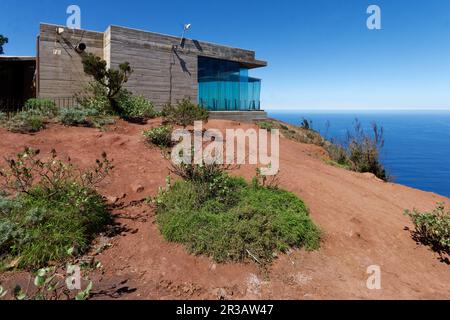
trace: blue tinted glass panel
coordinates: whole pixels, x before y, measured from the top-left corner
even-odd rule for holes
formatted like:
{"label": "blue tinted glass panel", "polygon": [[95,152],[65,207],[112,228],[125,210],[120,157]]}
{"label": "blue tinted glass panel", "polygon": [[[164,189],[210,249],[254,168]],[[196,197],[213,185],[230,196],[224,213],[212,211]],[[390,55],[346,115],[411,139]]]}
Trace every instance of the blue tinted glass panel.
{"label": "blue tinted glass panel", "polygon": [[236,62],[217,59],[203,57],[199,57],[198,64],[198,69],[199,95],[198,100],[200,105],[210,110],[224,111],[241,110],[260,110],[260,94],[261,80],[248,76],[248,69],[241,67],[240,63]]}

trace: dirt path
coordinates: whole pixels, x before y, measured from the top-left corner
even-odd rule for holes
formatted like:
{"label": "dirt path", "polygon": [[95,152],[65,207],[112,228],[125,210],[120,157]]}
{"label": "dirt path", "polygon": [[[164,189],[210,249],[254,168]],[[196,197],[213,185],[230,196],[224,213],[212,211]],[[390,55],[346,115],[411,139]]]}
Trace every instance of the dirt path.
{"label": "dirt path", "polygon": [[[310,208],[312,217],[325,233],[321,250],[313,253],[294,251],[279,258],[273,265],[268,278],[263,276],[254,264],[217,265],[208,258],[189,256],[181,246],[165,243],[158,231],[152,210],[146,205],[118,208],[114,211],[125,230],[122,234],[109,240],[113,246],[96,257],[104,267],[92,275],[96,290],[121,299],[292,299],[375,299],[450,298],[450,266],[440,261],[438,256],[429,249],[415,243],[406,227],[412,227],[407,217],[403,216],[403,209],[431,210],[437,202],[444,201],[450,204],[450,200],[433,194],[393,184],[381,182],[370,175],[354,173],[327,165],[317,156],[322,153],[321,148],[281,139],[280,186],[300,196]],[[169,165],[158,150],[144,146],[141,131],[158,123],[156,119],[144,127],[121,122],[107,132],[85,128],[66,128],[55,124],[37,135],[16,135],[0,129],[0,155],[12,155],[27,146],[38,148],[45,154],[53,148],[60,154],[70,156],[74,162],[82,166],[90,165],[104,150],[115,161],[115,169],[110,179],[99,191],[113,201],[126,204],[156,194],[159,186],[164,185]],[[382,274],[382,290],[368,290],[366,269],[372,265],[380,265]],[[250,127],[227,121],[211,121],[207,126],[213,128]],[[235,173],[250,179],[254,174],[255,167],[244,166]],[[5,274],[0,276],[0,280],[7,283],[17,275]]]}

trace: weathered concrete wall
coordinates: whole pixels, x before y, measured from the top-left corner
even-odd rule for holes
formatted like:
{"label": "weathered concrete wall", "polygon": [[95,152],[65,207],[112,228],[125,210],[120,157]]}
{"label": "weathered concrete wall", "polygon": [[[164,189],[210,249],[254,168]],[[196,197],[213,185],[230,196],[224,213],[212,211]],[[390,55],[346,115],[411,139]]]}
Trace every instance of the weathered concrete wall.
{"label": "weathered concrete wall", "polygon": [[[128,61],[134,71],[125,87],[136,94],[141,94],[153,102],[156,108],[159,109],[165,104],[170,101],[175,102],[186,97],[193,101],[197,101],[197,56],[177,49],[164,39],[145,32],[113,26],[110,26],[110,64],[112,68],[117,68],[119,64]],[[178,43],[173,41],[174,45]]]}
{"label": "weathered concrete wall", "polygon": [[103,33],[81,30],[70,30],[66,28],[62,35],[57,34],[55,25],[41,24],[40,29],[38,46],[38,97],[70,97],[82,90],[84,85],[90,80],[84,73],[80,55],[73,49],[80,41],[87,45],[87,52],[91,52],[103,58],[104,54]]}

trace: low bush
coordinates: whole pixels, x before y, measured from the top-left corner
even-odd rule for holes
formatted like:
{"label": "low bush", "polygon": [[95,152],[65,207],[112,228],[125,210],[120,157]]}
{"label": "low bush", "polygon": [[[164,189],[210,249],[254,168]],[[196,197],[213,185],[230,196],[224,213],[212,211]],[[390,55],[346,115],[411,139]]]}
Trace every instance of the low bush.
{"label": "low bush", "polygon": [[208,121],[209,115],[209,111],[193,103],[188,99],[184,99],[176,104],[177,105],[168,104],[163,108],[162,113],[163,120],[165,124],[179,125],[180,126],[186,127],[194,124],[195,121]]}
{"label": "low bush", "polygon": [[33,98],[26,101],[25,106],[25,110],[32,110],[43,117],[52,118],[57,116],[59,112],[59,108],[57,107],[55,102],[49,99],[37,98]]}
{"label": "low bush", "polygon": [[171,126],[163,125],[143,132],[144,137],[145,137],[148,142],[157,146],[164,148],[170,147],[172,144],[172,128]]}
{"label": "low bush", "polygon": [[133,119],[134,118],[143,118],[145,119],[154,118],[156,115],[153,104],[143,96],[135,96],[128,92],[123,94],[122,94],[118,102],[119,105],[123,113],[122,115],[125,119],[129,118]]}
{"label": "low bush", "polygon": [[83,92],[78,93],[75,97],[80,107],[89,110],[97,110],[98,114],[103,116],[108,115],[119,116],[130,121],[138,121],[140,122],[146,119],[157,117],[157,114],[152,103],[143,96],[135,96],[129,90],[122,89],[117,93],[114,99],[115,107],[111,106],[111,98],[108,98],[107,89],[102,85],[97,82],[91,82],[86,87]]}
{"label": "low bush", "polygon": [[92,127],[96,128],[101,129],[108,125],[115,124],[116,120],[114,117],[110,116],[100,113],[99,109],[93,108],[75,107],[73,108],[66,108],[62,109],[59,118],[58,118],[61,123],[67,126],[81,126]]}
{"label": "low bush", "polygon": [[327,141],[324,145],[324,149],[329,153],[330,159],[329,164],[349,170],[352,170],[352,164],[350,160],[346,149],[340,145],[339,144]]}
{"label": "low bush", "polygon": [[389,180],[387,173],[380,160],[380,151],[384,146],[384,129],[379,127],[374,122],[372,125],[372,130],[373,136],[366,134],[362,127],[361,123],[356,119],[353,133],[349,132],[347,136],[347,155],[352,167],[352,170],[359,172],[369,172],[381,179],[387,181]]}
{"label": "low bush", "polygon": [[439,203],[433,211],[429,212],[420,212],[414,209],[413,211],[405,210],[405,215],[410,217],[415,227],[415,231],[414,236],[416,240],[426,245],[430,245],[435,250],[440,253],[450,254],[450,211],[445,212],[445,207],[443,203]]}
{"label": "low bush", "polygon": [[80,255],[87,250],[94,235],[101,231],[110,220],[103,198],[95,191],[95,187],[107,176],[112,168],[111,162],[107,159],[106,154],[102,154],[102,160],[97,160],[95,167],[82,171],[74,167],[69,160],[65,162],[59,159],[55,151],[52,151],[50,159],[44,160],[38,159],[39,151],[27,148],[15,158],[7,159],[8,166],[0,171],[2,190],[8,193],[0,196],[0,262],[8,263],[14,267],[33,269],[46,266],[51,262],[61,262],[71,257],[74,251]]}
{"label": "low bush", "polygon": [[99,114],[104,115],[113,114],[113,110],[111,108],[110,103],[107,96],[107,92],[105,87],[96,82],[90,82],[84,89],[84,91],[75,95],[76,100],[79,106],[85,109],[92,110],[97,110]]}
{"label": "low bush", "polygon": [[311,220],[307,209],[303,202],[293,194],[277,188],[268,188],[257,185],[249,185],[244,179],[232,177],[218,167],[203,168],[199,166],[187,166],[181,169],[186,180],[178,181],[173,185],[169,182],[166,189],[162,189],[155,202],[157,206],[157,222],[164,237],[169,241],[183,244],[192,254],[203,254],[211,257],[218,262],[235,261],[240,262],[250,260],[265,266],[273,260],[277,252],[284,252],[291,248],[299,248],[304,247],[308,250],[318,249],[320,242],[320,231]]}
{"label": "low bush", "polygon": [[59,120],[62,124],[69,126],[91,126],[92,124],[89,117],[98,116],[98,110],[94,109],[90,109],[79,107],[75,107],[73,108],[66,108],[62,109],[60,113]]}
{"label": "low bush", "polygon": [[305,118],[303,118],[301,122],[300,127],[305,130],[312,130],[313,128],[313,123],[312,121]]}
{"label": "low bush", "polygon": [[45,128],[44,118],[40,113],[35,111],[31,109],[31,110],[19,112],[11,118],[9,120],[7,123],[7,127],[9,131],[16,133],[24,133],[22,134],[30,133],[34,133],[39,131]]}
{"label": "low bush", "polygon": [[265,130],[270,131],[274,129],[276,129],[276,128],[273,123],[264,121],[261,121],[256,124],[260,127],[258,128]]}

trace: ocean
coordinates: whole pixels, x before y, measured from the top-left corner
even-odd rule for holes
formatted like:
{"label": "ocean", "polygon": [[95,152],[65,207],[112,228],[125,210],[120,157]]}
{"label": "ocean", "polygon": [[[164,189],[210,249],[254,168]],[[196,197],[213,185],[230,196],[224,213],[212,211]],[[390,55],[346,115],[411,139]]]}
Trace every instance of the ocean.
{"label": "ocean", "polygon": [[344,141],[347,131],[353,129],[356,118],[361,122],[367,133],[370,133],[371,124],[375,122],[384,128],[385,145],[381,152],[381,160],[394,182],[415,188],[436,193],[450,198],[450,111],[338,111],[301,111],[273,110],[268,112],[270,117],[298,126],[304,117],[313,122],[313,128],[329,139],[334,139],[338,141]]}

